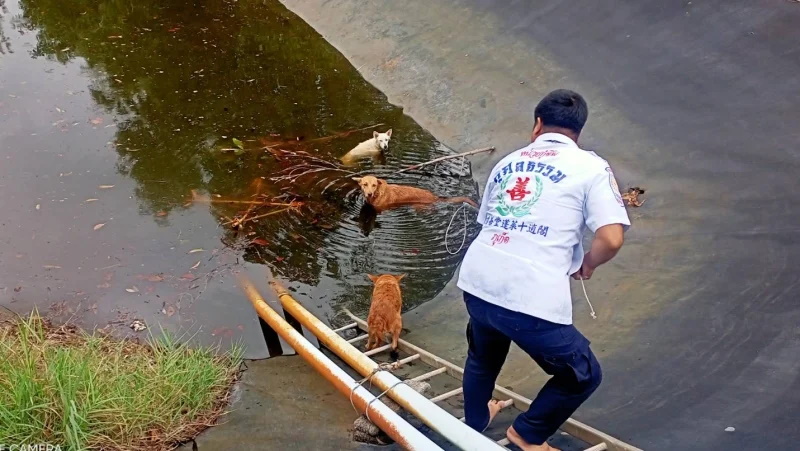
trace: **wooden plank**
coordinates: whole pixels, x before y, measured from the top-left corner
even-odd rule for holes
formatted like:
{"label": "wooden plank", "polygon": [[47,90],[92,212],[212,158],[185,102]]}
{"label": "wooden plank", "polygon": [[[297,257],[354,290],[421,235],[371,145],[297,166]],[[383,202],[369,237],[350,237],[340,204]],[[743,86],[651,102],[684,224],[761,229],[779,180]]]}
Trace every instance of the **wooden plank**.
{"label": "wooden plank", "polygon": [[450,391],[432,398],[430,400],[435,403],[436,402],[442,401],[458,395],[462,393],[463,391],[463,386],[458,388]]}
{"label": "wooden plank", "polygon": [[605,451],[608,449],[606,443],[601,443],[584,450],[585,451]]}
{"label": "wooden plank", "polygon": [[337,329],[333,330],[333,332],[337,333],[353,328],[357,327],[359,325],[355,322],[348,324]]}
{"label": "wooden plank", "polygon": [[421,381],[429,379],[439,374],[446,372],[446,368],[442,367],[441,367],[434,370],[415,377],[409,380],[416,381]]}
{"label": "wooden plank", "polygon": [[347,342],[353,344],[364,340],[369,336],[365,334],[356,337],[352,339],[347,340]]}
{"label": "wooden plank", "polygon": [[363,353],[367,356],[371,356],[385,351],[391,349],[391,345],[388,344],[365,352]]}
{"label": "wooden plank", "polygon": [[415,354],[410,356],[403,359],[397,361],[396,363],[398,367],[416,360],[420,358],[420,354]]}

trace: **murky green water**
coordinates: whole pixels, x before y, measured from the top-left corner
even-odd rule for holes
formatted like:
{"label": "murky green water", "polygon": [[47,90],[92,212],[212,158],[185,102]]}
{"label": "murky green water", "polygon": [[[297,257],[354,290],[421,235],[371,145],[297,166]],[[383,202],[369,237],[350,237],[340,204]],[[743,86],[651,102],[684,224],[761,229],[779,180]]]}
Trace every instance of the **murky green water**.
{"label": "murky green water", "polygon": [[[406,310],[431,299],[451,277],[461,255],[449,255],[444,246],[445,231],[457,205],[443,205],[422,212],[404,208],[369,220],[347,174],[339,172],[320,174],[323,179],[283,185],[271,179],[283,167],[263,146],[276,143],[332,161],[369,136],[371,129],[329,139],[321,138],[382,123],[377,130],[394,129],[387,160],[362,167],[389,176],[390,182],[420,185],[442,195],[475,195],[468,168],[456,162],[432,170],[437,175],[391,175],[397,168],[450,153],[361,77],[342,55],[276,1],[106,1],[6,0],[0,27],[0,141],[3,157],[0,167],[1,208],[5,215],[0,232],[2,304],[20,312],[35,305],[89,325],[124,327],[134,318],[195,331],[202,340],[244,338],[254,349],[258,346],[257,321],[230,273],[245,269],[267,290],[263,277],[266,267],[298,293],[298,298],[320,315],[329,317],[342,306],[365,313],[371,288],[365,273],[408,272],[404,285]],[[186,203],[192,190],[217,198],[250,199],[258,182],[262,193],[272,196],[293,192],[307,201],[302,211],[277,214],[235,232],[223,224],[243,210],[242,205]],[[459,215],[450,240],[451,248],[459,247],[463,225]],[[243,141],[247,151],[240,155],[218,149],[232,147],[232,137]]]}

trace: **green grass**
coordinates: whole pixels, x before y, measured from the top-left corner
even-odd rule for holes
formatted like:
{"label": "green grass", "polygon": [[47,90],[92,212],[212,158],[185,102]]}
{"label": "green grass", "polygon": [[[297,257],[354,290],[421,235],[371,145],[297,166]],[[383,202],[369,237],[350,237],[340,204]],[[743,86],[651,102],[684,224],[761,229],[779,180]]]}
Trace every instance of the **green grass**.
{"label": "green grass", "polygon": [[55,328],[33,313],[29,318],[0,325],[0,442],[7,445],[48,443],[72,450],[97,449],[171,449],[178,443],[192,438],[223,414],[233,385],[239,373],[242,352],[238,348],[228,354],[219,354],[216,348],[190,348],[167,334],[162,338],[149,340],[147,345],[84,334],[73,328]]}

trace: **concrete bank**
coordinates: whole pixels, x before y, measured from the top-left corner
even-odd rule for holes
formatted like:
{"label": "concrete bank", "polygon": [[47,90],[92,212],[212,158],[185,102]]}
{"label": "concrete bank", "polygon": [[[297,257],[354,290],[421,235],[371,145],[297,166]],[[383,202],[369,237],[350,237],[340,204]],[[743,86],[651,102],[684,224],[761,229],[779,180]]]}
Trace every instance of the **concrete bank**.
{"label": "concrete bank", "polygon": [[[800,342],[796,330],[800,314],[792,289],[800,280],[793,268],[800,262],[800,242],[794,239],[799,221],[796,177],[800,164],[797,94],[800,90],[800,6],[787,2],[689,2],[667,5],[656,0],[633,2],[492,2],[477,0],[409,0],[401,2],[366,2],[351,0],[283,0],[284,4],[311,24],[394,102],[448,146],[461,151],[491,144],[502,150],[493,156],[475,158],[472,165],[481,186],[494,163],[507,151],[527,144],[533,106],[544,93],[561,86],[576,89],[587,97],[592,112],[582,143],[611,161],[621,186],[642,185],[650,198],[643,208],[629,210],[635,224],[618,259],[599,271],[588,287],[600,319],[591,321],[579,290],[574,295],[576,324],[592,341],[604,367],[604,385],[576,416],[581,420],[646,449],[789,449],[800,437],[796,424],[800,402]],[[435,300],[407,314],[408,338],[454,361],[463,363],[465,312],[453,283]],[[520,392],[533,392],[543,379],[530,362],[515,349],[500,381]]]}
{"label": "concrete bank", "polygon": [[[321,376],[298,357],[279,357],[271,359],[247,362],[248,367],[239,386],[239,391],[231,407],[231,412],[222,419],[223,424],[209,429],[196,439],[197,450],[216,450],[233,449],[247,451],[275,449],[338,450],[369,449],[352,442],[349,431],[357,414],[353,410],[348,400],[344,398]],[[192,442],[181,447],[182,451],[192,450]]]}

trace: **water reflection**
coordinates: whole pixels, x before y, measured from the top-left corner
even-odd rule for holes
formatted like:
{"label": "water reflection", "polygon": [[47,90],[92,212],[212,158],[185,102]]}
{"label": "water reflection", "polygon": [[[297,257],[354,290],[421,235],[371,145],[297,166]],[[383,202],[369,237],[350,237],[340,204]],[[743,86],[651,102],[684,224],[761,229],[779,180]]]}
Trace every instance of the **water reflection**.
{"label": "water reflection", "polygon": [[[134,180],[139,213],[167,227],[175,213],[194,207],[186,202],[192,190],[226,198],[246,199],[254,194],[254,181],[263,180],[262,193],[276,196],[287,190],[269,179],[281,167],[263,147],[277,141],[294,141],[294,147],[332,162],[371,134],[371,129],[325,140],[317,139],[381,123],[394,129],[389,154],[373,166],[393,182],[415,184],[445,196],[474,195],[475,187],[467,167],[455,161],[432,170],[435,176],[416,174],[392,175],[392,170],[449,152],[361,77],[340,53],[276,1],[229,1],[77,0],[67,3],[57,0],[19,0],[22,11],[16,26],[39,33],[31,55],[67,64],[82,59],[93,101],[119,120],[112,143],[118,155],[116,171]],[[274,274],[285,279],[320,313],[331,313],[340,303],[364,313],[371,287],[365,273],[406,272],[406,309],[431,299],[451,277],[460,257],[444,251],[446,225],[458,206],[445,205],[424,211],[405,209],[374,216],[353,193],[355,186],[343,178],[323,191],[320,184],[301,184],[291,187],[310,202],[302,214],[280,214],[238,231],[220,226],[221,241],[248,261],[270,265]],[[215,203],[209,209],[221,225],[243,208]],[[219,150],[230,146],[233,137],[242,141],[246,151],[240,155]],[[452,243],[457,247],[462,237],[457,235]],[[456,233],[463,227],[457,220]]]}

